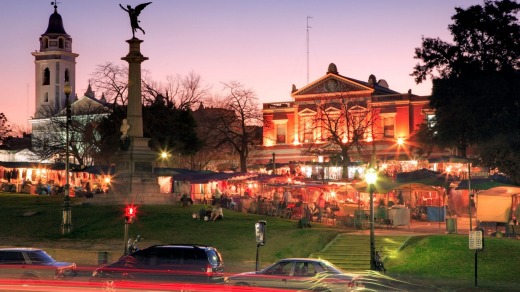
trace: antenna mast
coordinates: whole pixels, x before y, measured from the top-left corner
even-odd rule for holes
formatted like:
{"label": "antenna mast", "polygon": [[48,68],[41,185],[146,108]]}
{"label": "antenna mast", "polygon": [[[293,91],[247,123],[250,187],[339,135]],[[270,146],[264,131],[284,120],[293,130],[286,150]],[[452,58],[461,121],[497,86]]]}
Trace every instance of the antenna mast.
{"label": "antenna mast", "polygon": [[309,26],[309,19],[312,19],[312,16],[307,16],[307,24],[306,28],[307,28],[306,32],[306,36],[307,52],[307,85],[309,82],[309,28],[313,28]]}

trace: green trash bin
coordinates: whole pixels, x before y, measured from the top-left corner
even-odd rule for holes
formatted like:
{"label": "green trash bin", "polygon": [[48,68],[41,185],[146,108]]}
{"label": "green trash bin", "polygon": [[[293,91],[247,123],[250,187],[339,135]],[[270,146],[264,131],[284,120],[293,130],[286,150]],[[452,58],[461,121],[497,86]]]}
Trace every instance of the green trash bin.
{"label": "green trash bin", "polygon": [[458,233],[457,232],[457,222],[456,218],[446,218],[446,230],[448,234]]}

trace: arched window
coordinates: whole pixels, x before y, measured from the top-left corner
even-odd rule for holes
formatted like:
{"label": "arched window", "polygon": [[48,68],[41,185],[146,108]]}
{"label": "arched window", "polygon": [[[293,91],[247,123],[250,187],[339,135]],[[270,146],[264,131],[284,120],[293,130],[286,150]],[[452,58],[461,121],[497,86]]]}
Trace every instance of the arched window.
{"label": "arched window", "polygon": [[50,72],[49,68],[45,68],[43,72],[43,81],[42,85],[50,85]]}
{"label": "arched window", "polygon": [[65,82],[69,82],[70,81],[69,78],[69,72],[67,68],[64,73],[64,80]]}
{"label": "arched window", "polygon": [[47,37],[46,37],[44,38],[43,39],[43,49],[47,49],[49,44],[49,41]]}
{"label": "arched window", "polygon": [[60,37],[58,40],[59,42],[59,48],[64,48],[64,39]]}

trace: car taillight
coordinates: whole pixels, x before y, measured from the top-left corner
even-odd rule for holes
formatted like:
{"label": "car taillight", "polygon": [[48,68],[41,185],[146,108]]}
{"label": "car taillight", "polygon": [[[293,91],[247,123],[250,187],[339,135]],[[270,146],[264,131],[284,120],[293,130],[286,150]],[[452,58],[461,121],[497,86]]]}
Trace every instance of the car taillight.
{"label": "car taillight", "polygon": [[61,278],[63,275],[63,270],[61,268],[57,268],[55,271],[55,278]]}
{"label": "car taillight", "polygon": [[205,272],[207,276],[212,276],[213,274],[213,269],[211,265],[206,265],[206,267]]}

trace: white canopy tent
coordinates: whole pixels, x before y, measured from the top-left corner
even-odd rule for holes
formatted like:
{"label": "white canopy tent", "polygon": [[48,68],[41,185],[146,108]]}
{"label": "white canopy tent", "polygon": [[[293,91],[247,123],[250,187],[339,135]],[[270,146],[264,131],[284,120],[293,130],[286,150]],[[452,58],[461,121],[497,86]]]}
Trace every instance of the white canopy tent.
{"label": "white canopy tent", "polygon": [[486,222],[501,222],[506,223],[510,221],[511,212],[514,203],[520,196],[520,187],[506,186],[500,186],[477,193],[477,217],[479,221]]}

